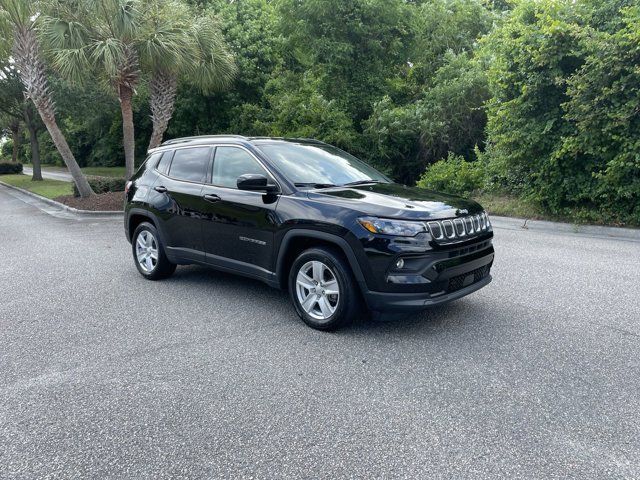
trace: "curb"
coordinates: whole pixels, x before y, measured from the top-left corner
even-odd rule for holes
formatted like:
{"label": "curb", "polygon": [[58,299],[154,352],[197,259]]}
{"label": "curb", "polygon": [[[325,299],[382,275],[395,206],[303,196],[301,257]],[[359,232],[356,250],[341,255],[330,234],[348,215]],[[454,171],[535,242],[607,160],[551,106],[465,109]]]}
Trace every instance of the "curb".
{"label": "curb", "polygon": [[490,219],[494,227],[511,229],[524,230],[578,234],[640,241],[640,229],[631,228],[589,225],[573,224],[540,220],[534,220],[522,218],[490,215]]}
{"label": "curb", "polygon": [[80,216],[99,216],[105,218],[111,217],[115,218],[123,216],[124,211],[101,211],[81,210],[68,206],[64,204],[29,191],[0,181],[0,185],[4,186],[32,197],[38,200],[65,211],[72,214]]}

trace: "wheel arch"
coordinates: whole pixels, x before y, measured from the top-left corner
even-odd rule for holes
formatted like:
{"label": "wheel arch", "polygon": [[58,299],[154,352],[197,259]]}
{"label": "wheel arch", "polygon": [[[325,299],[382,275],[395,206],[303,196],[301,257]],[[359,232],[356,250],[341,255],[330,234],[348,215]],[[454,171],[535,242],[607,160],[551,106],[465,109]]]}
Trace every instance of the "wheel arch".
{"label": "wheel arch", "polygon": [[320,246],[327,246],[336,249],[347,261],[353,273],[361,291],[366,284],[364,276],[352,248],[347,241],[343,238],[333,234],[316,230],[300,229],[294,229],[287,232],[281,241],[277,256],[276,267],[276,277],[280,288],[285,289],[287,288],[288,273],[295,259],[303,251],[309,248]]}
{"label": "wheel arch", "polygon": [[150,223],[155,227],[162,242],[166,245],[165,239],[162,231],[160,227],[160,223],[157,217],[151,212],[147,210],[138,208],[133,208],[128,211],[126,227],[127,233],[127,239],[131,242],[136,228],[145,221]]}

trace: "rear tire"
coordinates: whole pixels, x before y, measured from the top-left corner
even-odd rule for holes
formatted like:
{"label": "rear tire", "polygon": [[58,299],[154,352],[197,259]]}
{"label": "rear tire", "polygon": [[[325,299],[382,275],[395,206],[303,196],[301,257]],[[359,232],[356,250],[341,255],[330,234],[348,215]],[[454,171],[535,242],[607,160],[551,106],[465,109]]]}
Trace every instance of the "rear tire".
{"label": "rear tire", "polygon": [[360,313],[364,313],[358,289],[350,267],[343,257],[333,250],[325,247],[316,247],[302,252],[293,263],[289,273],[289,291],[291,299],[297,314],[306,324],[312,328],[325,331],[334,330],[349,323]]}
{"label": "rear tire", "polygon": [[176,268],[176,264],[171,263],[166,256],[164,248],[157,230],[151,223],[143,222],[135,230],[132,239],[132,251],[135,264],[138,270],[142,276],[150,280],[157,280],[166,278],[173,274]]}

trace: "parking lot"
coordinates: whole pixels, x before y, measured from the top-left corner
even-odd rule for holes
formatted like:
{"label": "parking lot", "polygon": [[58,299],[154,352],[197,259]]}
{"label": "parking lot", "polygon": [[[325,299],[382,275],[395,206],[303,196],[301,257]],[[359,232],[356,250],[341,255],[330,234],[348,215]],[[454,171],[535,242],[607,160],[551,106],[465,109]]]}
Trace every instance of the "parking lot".
{"label": "parking lot", "polygon": [[197,267],[180,267],[168,281],[148,282],[137,273],[119,219],[80,219],[55,217],[23,202],[0,186],[0,478],[178,478],[345,478],[640,478],[640,241],[560,230],[521,229],[516,223],[496,219],[494,281],[486,288],[459,301],[395,322],[360,321],[335,333],[322,333],[306,327],[296,316],[286,294],[258,282]]}

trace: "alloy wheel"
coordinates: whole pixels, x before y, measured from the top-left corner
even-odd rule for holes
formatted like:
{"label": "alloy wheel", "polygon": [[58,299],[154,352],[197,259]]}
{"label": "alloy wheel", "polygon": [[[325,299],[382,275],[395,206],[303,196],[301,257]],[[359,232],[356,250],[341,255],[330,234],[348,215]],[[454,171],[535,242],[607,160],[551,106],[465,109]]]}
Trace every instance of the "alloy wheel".
{"label": "alloy wheel", "polygon": [[319,320],[325,320],[335,313],[340,297],[340,291],[337,279],[333,271],[325,264],[316,260],[305,263],[299,270],[296,279],[296,290],[297,298],[303,310],[314,319]]}
{"label": "alloy wheel", "polygon": [[154,270],[158,261],[158,244],[156,239],[150,231],[146,230],[142,230],[136,240],[136,257],[140,267],[144,272],[148,273]]}

